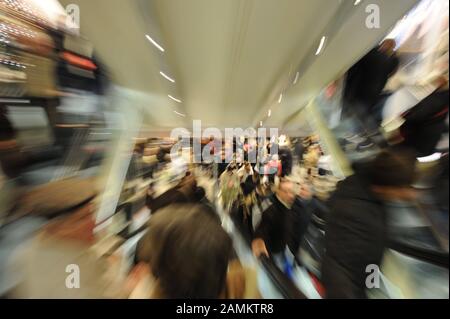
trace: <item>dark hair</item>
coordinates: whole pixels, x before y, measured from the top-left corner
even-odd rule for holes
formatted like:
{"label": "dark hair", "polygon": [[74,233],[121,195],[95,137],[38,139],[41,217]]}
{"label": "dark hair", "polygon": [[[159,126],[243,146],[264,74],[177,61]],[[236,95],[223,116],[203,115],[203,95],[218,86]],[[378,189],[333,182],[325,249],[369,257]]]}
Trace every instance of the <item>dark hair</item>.
{"label": "dark hair", "polygon": [[228,261],[232,251],[232,243],[230,238],[214,217],[201,205],[173,205],[164,209],[164,211],[152,217],[150,221],[147,239],[147,246],[151,269],[158,282],[164,298],[218,298],[225,287]]}
{"label": "dark hair", "polygon": [[205,198],[206,194],[205,189],[202,187],[197,187],[195,191],[195,195],[194,193],[195,199],[196,201],[200,201]]}
{"label": "dark hair", "polygon": [[370,165],[369,174],[369,178],[372,185],[383,186],[389,186],[398,187],[409,186],[414,182],[415,176],[415,172],[416,160],[414,152],[408,149],[400,148],[396,149],[383,150]]}

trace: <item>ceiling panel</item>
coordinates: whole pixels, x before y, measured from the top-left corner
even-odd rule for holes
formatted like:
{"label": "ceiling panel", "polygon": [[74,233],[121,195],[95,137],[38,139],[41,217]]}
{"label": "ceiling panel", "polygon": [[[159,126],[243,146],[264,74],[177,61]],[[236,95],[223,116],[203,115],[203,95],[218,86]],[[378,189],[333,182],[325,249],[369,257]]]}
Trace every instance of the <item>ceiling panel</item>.
{"label": "ceiling panel", "polygon": [[[107,0],[63,0],[62,4],[77,3],[81,10],[81,30],[94,44],[99,55],[108,66],[116,83],[136,92],[136,98],[130,97],[130,107],[138,103],[147,113],[146,119],[148,126],[171,127],[190,124],[192,119],[201,119],[206,126],[230,127],[254,125],[263,119],[267,125],[280,126],[321,88],[360,56],[377,41],[415,0],[394,1],[388,0],[373,0],[382,7],[382,29],[369,30],[361,26],[366,16],[363,3],[353,9],[353,0]],[[321,56],[311,59],[311,52],[317,45],[324,31],[331,24],[336,35]],[[300,65],[304,65],[304,71],[297,86],[291,85],[295,73]],[[160,53],[145,37],[147,33],[164,47],[165,51]],[[161,69],[177,81],[173,84],[159,75]],[[167,98],[168,93],[180,99],[184,103],[177,103]],[[272,118],[265,119],[268,108],[272,109]],[[277,102],[280,92],[284,94],[281,105]],[[342,5],[346,5],[345,12],[346,19],[342,19]],[[175,114],[174,110],[187,115],[184,119]]]}

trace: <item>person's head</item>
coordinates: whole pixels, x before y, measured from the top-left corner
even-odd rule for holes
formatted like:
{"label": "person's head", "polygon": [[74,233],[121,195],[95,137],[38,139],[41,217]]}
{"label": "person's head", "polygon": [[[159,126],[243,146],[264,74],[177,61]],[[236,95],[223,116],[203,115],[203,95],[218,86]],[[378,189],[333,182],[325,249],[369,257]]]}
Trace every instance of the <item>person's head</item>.
{"label": "person's head", "polygon": [[214,217],[203,205],[171,205],[164,209],[150,220],[148,233],[146,237],[150,268],[157,282],[157,289],[163,298],[218,298],[224,292],[226,281],[228,262],[232,249],[231,239]]}
{"label": "person's head", "polygon": [[145,148],[143,144],[136,144],[134,147],[134,153],[141,155],[143,155],[144,151],[144,147]]}
{"label": "person's head", "polygon": [[413,151],[406,149],[397,149],[395,150],[387,150],[380,153],[371,164],[369,172],[369,177],[371,188],[378,197],[388,200],[402,200],[406,201],[413,200],[417,194],[412,187],[415,177],[416,158]]}
{"label": "person's head", "polygon": [[298,191],[298,195],[301,199],[306,201],[311,200],[311,199],[313,196],[312,190],[310,185],[307,183],[301,183],[299,186]]}
{"label": "person's head", "polygon": [[206,195],[205,189],[202,187],[196,187],[195,192],[195,198],[197,202],[198,202],[204,199]]}
{"label": "person's head", "polygon": [[288,205],[290,205],[295,201],[294,183],[291,181],[287,179],[281,179],[280,182],[276,191],[276,196],[282,201]]}
{"label": "person's head", "polygon": [[392,55],[394,52],[396,45],[396,41],[393,39],[386,39],[382,41],[379,47],[379,49],[380,51],[389,55]]}

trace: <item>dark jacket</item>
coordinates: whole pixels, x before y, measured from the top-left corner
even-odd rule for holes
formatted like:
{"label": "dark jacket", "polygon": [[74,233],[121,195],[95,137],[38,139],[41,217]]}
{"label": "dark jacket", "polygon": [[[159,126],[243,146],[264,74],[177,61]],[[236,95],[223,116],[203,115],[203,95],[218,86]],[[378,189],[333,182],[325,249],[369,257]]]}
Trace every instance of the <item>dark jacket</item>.
{"label": "dark jacket", "polygon": [[290,237],[293,227],[291,210],[282,204],[275,195],[272,199],[272,205],[263,212],[260,224],[258,226],[255,232],[255,238],[260,238],[264,240],[268,251],[271,255],[283,252],[290,241]]}
{"label": "dark jacket", "polygon": [[366,112],[377,102],[390,76],[397,71],[399,60],[395,55],[389,56],[379,50],[378,46],[369,52],[347,71],[344,93],[344,101],[351,105],[355,103],[361,103],[368,107],[369,109],[365,110]]}
{"label": "dark jacket", "polygon": [[308,227],[310,223],[311,219],[315,206],[314,200],[308,201],[303,201],[297,197],[293,204],[291,212],[292,216],[291,218],[292,222],[292,226],[291,237],[289,243],[289,245],[294,254],[296,254],[305,235]]}
{"label": "dark jacket", "polygon": [[383,205],[374,197],[369,188],[362,173],[357,173],[338,184],[336,191],[330,199],[329,206],[331,210],[326,219],[325,238],[325,247],[326,251],[322,266],[322,278],[326,291],[327,298],[365,298],[366,267],[370,264],[379,265],[382,259],[385,243],[385,236],[386,215]]}
{"label": "dark jacket", "polygon": [[418,156],[426,156],[433,153],[443,133],[447,132],[448,128],[446,123],[446,119],[448,115],[449,103],[449,89],[445,90],[437,90],[424,99],[412,108],[403,114],[405,121],[401,129],[401,132],[405,141],[403,144],[416,150]]}
{"label": "dark jacket", "polygon": [[281,168],[282,166],[281,175],[282,177],[290,175],[292,171],[293,162],[292,153],[290,149],[286,147],[281,147],[278,152],[279,157],[281,162]]}

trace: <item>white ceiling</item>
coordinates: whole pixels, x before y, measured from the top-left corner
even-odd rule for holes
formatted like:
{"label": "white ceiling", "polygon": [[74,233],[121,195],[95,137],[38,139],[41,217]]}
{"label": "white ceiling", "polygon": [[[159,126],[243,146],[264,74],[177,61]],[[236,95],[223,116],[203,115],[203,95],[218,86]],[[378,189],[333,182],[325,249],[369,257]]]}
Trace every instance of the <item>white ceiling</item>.
{"label": "white ceiling", "polygon": [[[380,4],[381,28],[376,30],[367,29],[364,24],[367,14],[364,10],[367,0],[353,7],[354,0],[105,0],[62,0],[62,4],[76,3],[80,6],[82,34],[87,36],[94,45],[99,55],[110,70],[116,83],[136,92],[137,102],[130,98],[130,104],[139,103],[145,107],[147,125],[163,128],[185,125],[189,127],[192,119],[200,119],[206,126],[229,127],[246,127],[264,121],[264,125],[281,126],[325,85],[335,78],[387,33],[390,27],[411,7],[415,0],[374,0],[369,2]],[[329,36],[324,52],[319,57],[313,56],[323,34]],[[165,53],[161,52],[144,37],[147,33],[165,48]],[[177,83],[171,83],[159,75],[160,70],[174,78]],[[292,80],[300,67],[301,75],[297,84],[292,86]],[[184,101],[180,104],[169,99],[168,93]],[[266,119],[268,109],[272,109],[272,117]],[[283,95],[282,104],[277,104],[281,91]],[[181,118],[173,111],[188,115]]]}

